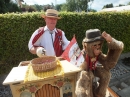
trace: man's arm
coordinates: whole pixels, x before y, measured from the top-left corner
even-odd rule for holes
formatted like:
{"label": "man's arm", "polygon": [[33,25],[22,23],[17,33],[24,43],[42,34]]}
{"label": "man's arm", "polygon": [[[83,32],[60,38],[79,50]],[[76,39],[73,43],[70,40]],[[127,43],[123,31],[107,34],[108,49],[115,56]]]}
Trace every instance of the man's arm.
{"label": "man's arm", "polygon": [[39,47],[33,47],[29,50],[32,54],[36,54],[36,52]]}

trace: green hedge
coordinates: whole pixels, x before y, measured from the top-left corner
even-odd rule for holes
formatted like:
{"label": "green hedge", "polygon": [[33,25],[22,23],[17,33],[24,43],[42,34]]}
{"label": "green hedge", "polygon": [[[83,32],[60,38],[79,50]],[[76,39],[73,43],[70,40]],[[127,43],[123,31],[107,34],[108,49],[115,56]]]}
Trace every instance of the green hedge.
{"label": "green hedge", "polygon": [[[16,13],[4,14],[0,14],[0,68],[0,74],[4,73],[8,73],[11,69],[12,67],[17,66],[21,61],[30,60],[38,56],[34,55],[33,55],[29,52],[28,47],[28,42],[33,32],[38,28],[45,25],[44,19],[40,17],[42,13],[43,15],[43,12],[34,12],[32,13],[22,13],[24,14]],[[59,20],[56,27],[62,29],[65,33],[68,39],[71,40],[74,34],[75,34],[78,43],[81,49],[82,49],[82,41],[85,36],[85,32],[87,29],[91,29],[96,28],[100,29],[102,32],[105,31],[111,35],[115,38],[124,42],[125,47],[122,53],[126,53],[130,51],[130,44],[129,40],[130,34],[130,11],[128,12],[105,12],[87,13],[83,12],[79,13],[65,12],[60,12],[60,16],[63,18]],[[102,51],[106,52],[107,50],[106,46],[104,46]]]}

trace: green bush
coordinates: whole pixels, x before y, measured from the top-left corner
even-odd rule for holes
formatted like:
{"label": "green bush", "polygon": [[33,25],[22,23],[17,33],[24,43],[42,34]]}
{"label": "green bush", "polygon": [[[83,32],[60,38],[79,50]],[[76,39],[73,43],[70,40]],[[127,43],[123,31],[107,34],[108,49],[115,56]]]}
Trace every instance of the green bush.
{"label": "green bush", "polygon": [[[0,74],[5,73],[8,73],[12,67],[17,66],[21,61],[30,60],[38,56],[34,55],[33,55],[29,52],[28,47],[28,42],[33,32],[38,28],[45,25],[44,19],[40,15],[45,13],[43,12],[34,12],[32,13],[22,13],[24,14],[19,13],[1,14],[0,15],[0,66],[1,66],[0,70]],[[60,16],[63,18],[59,20],[56,27],[62,29],[65,33],[68,39],[70,40],[72,39],[74,34],[75,34],[78,43],[81,49],[82,49],[82,41],[85,36],[85,31],[89,29],[92,29],[97,28],[101,30],[101,32],[105,31],[111,35],[118,40],[123,41],[125,46],[123,52],[124,53],[126,53],[130,51],[130,44],[129,40],[130,34],[130,12],[105,12],[87,13],[83,12],[79,13],[65,12],[60,12]],[[103,51],[105,52],[107,51],[107,47],[104,43]],[[6,69],[6,72],[5,71],[4,69]]]}

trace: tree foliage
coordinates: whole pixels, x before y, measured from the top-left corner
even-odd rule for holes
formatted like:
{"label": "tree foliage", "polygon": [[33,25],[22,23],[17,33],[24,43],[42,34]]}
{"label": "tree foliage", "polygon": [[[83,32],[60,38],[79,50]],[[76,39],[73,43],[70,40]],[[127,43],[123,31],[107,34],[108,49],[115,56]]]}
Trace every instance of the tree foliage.
{"label": "tree foliage", "polygon": [[88,3],[92,1],[95,1],[93,0],[66,0],[67,6],[67,11],[79,11],[77,12],[83,11],[87,12],[88,8]]}
{"label": "tree foliage", "polygon": [[72,12],[76,10],[76,0],[66,0],[67,6],[67,11],[68,11]]}
{"label": "tree foliage", "polygon": [[111,3],[112,4],[107,4],[103,6],[103,10],[105,8],[113,8],[113,4]]}
{"label": "tree foliage", "polygon": [[54,6],[47,4],[49,5],[44,5],[43,10],[46,11],[48,9],[53,9],[54,7]]}
{"label": "tree foliage", "polygon": [[119,4],[119,6],[126,6],[123,4]]}
{"label": "tree foliage", "polygon": [[20,12],[20,9],[15,2],[14,4],[13,1],[9,0],[0,0],[0,13],[14,12]]}
{"label": "tree foliage", "polygon": [[129,1],[127,5],[130,5],[130,3]]}
{"label": "tree foliage", "polygon": [[92,1],[94,0],[76,0],[77,2],[77,10],[78,8],[80,12],[80,10],[83,11],[87,12],[88,8],[88,2]]}
{"label": "tree foliage", "polygon": [[96,10],[89,9],[88,6],[88,2],[95,1],[93,0],[66,0],[66,3],[60,4],[58,4],[54,6],[52,2],[51,6],[50,4],[44,5],[40,5],[36,4],[32,5],[29,5],[25,3],[26,4],[22,4],[22,8],[19,8],[17,4],[18,3],[14,3],[10,0],[0,0],[0,13],[14,12],[18,12],[23,11],[21,12],[29,11],[27,12],[37,11],[41,11],[41,10],[45,11],[50,8],[51,8],[55,9],[54,8],[59,11],[66,11],[75,12],[73,11],[79,12],[83,11],[87,12],[88,11],[93,11],[93,12]]}
{"label": "tree foliage", "polygon": [[39,11],[43,10],[43,5],[34,4],[36,5],[31,5],[38,11]]}
{"label": "tree foliage", "polygon": [[54,7],[59,11],[61,11],[61,8],[63,4],[58,4]]}

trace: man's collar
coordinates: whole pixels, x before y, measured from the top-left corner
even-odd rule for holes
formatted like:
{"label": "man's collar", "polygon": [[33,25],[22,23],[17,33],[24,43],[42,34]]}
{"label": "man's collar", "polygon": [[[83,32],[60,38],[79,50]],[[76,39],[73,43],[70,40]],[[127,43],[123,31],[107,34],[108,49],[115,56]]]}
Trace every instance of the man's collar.
{"label": "man's collar", "polygon": [[[44,28],[44,31],[49,30],[49,29],[46,25]],[[56,28],[55,27],[53,31],[54,32],[58,33],[57,32]]]}

